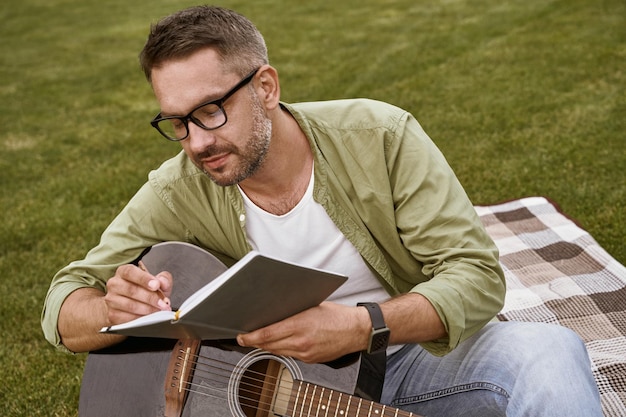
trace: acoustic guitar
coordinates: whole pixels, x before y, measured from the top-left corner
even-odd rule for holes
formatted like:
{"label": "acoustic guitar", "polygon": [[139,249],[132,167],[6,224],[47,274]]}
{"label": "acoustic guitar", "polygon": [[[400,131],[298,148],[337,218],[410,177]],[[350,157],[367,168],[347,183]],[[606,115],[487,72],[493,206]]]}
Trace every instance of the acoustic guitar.
{"label": "acoustic guitar", "polygon": [[[124,342],[106,349],[90,353],[86,361],[79,399],[79,417],[123,416],[136,417],[149,416],[268,417],[272,416],[359,417],[418,417],[413,413],[378,404],[384,377],[384,356],[353,354],[327,364],[306,364],[292,358],[274,355],[258,349],[242,348],[231,340],[208,341],[185,339],[178,340],[128,337]],[[205,284],[207,280],[198,280],[198,276],[216,276],[227,268],[217,258],[186,250],[184,246],[155,245],[142,259],[148,270],[155,272],[166,270],[172,272],[175,282],[172,304],[176,304]]]}

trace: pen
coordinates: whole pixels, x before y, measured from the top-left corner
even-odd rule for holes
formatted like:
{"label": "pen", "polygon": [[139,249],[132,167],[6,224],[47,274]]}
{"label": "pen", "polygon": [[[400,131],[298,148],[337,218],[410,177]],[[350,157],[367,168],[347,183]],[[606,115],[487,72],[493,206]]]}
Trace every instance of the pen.
{"label": "pen", "polygon": [[[163,290],[157,289],[156,290],[156,291],[160,298],[162,300],[167,304],[169,305],[170,303],[169,299],[168,299],[162,291]],[[138,261],[138,266],[142,271],[146,272],[150,273],[149,272],[142,261]]]}

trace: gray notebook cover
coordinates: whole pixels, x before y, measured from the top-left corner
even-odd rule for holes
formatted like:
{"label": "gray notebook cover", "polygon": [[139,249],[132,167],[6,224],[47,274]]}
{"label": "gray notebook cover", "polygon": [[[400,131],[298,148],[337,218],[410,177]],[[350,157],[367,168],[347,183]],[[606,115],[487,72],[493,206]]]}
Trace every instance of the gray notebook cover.
{"label": "gray notebook cover", "polygon": [[[252,331],[286,318],[317,305],[323,301],[347,280],[347,276],[277,260],[253,251],[227,269],[211,254],[195,246],[178,242],[168,242],[155,246],[144,258],[144,262],[152,274],[169,269],[174,278],[174,293],[180,281],[185,280],[185,290],[200,288],[181,304],[177,321],[174,312],[157,312],[127,323],[102,329],[103,332],[145,337],[219,339],[234,338],[237,334]],[[172,303],[176,305],[175,296]]]}

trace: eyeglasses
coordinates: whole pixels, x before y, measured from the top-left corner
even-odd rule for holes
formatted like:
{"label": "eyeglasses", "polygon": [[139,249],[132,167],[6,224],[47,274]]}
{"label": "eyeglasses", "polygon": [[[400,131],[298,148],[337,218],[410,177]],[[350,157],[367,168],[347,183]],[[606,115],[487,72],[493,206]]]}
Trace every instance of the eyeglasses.
{"label": "eyeglasses", "polygon": [[221,98],[203,103],[198,106],[185,116],[170,116],[162,117],[161,112],[151,121],[151,125],[168,140],[175,141],[180,141],[186,139],[189,135],[189,120],[204,130],[214,130],[226,124],[227,120],[227,116],[223,106],[226,100],[251,81],[260,68],[257,68],[246,76]]}

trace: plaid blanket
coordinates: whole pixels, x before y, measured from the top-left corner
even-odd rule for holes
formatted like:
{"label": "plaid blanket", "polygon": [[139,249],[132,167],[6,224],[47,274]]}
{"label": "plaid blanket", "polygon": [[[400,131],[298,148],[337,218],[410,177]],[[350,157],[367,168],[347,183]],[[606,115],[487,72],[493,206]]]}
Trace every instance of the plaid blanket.
{"label": "plaid blanket", "polygon": [[605,416],[626,416],[626,268],[609,255],[588,233],[559,211],[557,207],[543,197],[531,197],[491,206],[477,206],[476,210],[487,230],[500,250],[501,262],[504,269],[508,287],[504,306],[498,317],[502,321],[528,321],[560,324],[576,331],[585,342],[591,359],[593,372],[599,388]]}

